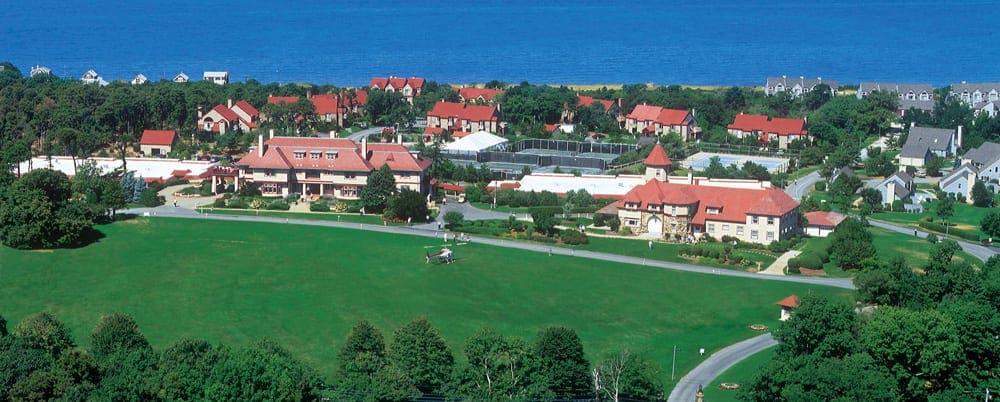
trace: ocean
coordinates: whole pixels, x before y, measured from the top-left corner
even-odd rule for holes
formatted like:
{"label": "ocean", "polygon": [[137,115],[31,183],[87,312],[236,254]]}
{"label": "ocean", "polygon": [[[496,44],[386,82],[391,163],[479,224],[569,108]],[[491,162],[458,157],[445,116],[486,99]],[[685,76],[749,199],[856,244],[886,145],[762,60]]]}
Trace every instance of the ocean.
{"label": "ocean", "polygon": [[494,79],[513,83],[620,84],[763,85],[767,76],[815,77],[847,83],[876,80],[944,85],[960,81],[1000,81],[1000,29],[1000,1],[805,1],[783,0],[757,1],[502,1],[277,1],[269,0],[217,1],[191,0],[77,1],[0,1],[0,61],[11,61],[26,74],[34,64],[46,66],[60,77],[78,77],[91,68],[107,80],[130,79],[140,72],[153,80],[169,79],[181,71],[198,80],[204,71],[229,70],[232,81],[305,82],[343,86],[365,86],[373,76],[416,76],[447,83],[480,83]]}

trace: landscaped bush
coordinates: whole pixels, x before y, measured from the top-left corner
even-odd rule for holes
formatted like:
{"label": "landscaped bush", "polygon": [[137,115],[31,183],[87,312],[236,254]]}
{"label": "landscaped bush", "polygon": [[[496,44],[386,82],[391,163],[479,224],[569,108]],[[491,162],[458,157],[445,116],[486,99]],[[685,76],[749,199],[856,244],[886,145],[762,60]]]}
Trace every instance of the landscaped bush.
{"label": "landscaped bush", "polygon": [[327,212],[331,211],[329,206],[326,202],[318,201],[319,202],[314,202],[310,204],[310,211],[313,212]]}
{"label": "landscaped bush", "polygon": [[588,244],[589,240],[586,234],[582,232],[575,230],[564,230],[560,233],[560,237],[564,244],[575,245]]}
{"label": "landscaped bush", "polygon": [[227,206],[228,208],[239,209],[247,209],[249,208],[249,204],[245,199],[241,198],[237,199],[233,199],[228,202]]}
{"label": "landscaped bush", "polygon": [[349,211],[350,207],[351,206],[347,203],[343,201],[338,201],[333,205],[332,210],[335,212],[341,213],[345,213]]}
{"label": "landscaped bush", "polygon": [[165,203],[165,198],[158,195],[156,190],[148,186],[140,195],[139,203],[146,207],[154,207],[162,205]]}
{"label": "landscaped bush", "polygon": [[789,273],[798,274],[801,272],[799,268],[800,264],[797,258],[790,258],[787,265],[787,269]]}
{"label": "landscaped bush", "polygon": [[719,250],[710,250],[707,255],[709,258],[718,259],[719,259],[721,254]]}
{"label": "landscaped bush", "polygon": [[745,259],[745,257],[737,255],[732,255],[734,256],[730,256],[729,262],[733,265],[742,265]]}
{"label": "landscaped bush", "polygon": [[533,215],[539,214],[540,215],[548,215],[557,216],[563,214],[563,208],[559,206],[538,206],[529,208],[529,213]]}
{"label": "landscaped bush", "polygon": [[463,225],[464,221],[464,216],[462,213],[455,211],[450,211],[444,214],[443,221],[450,227],[459,226]]}
{"label": "landscaped bush", "polygon": [[818,257],[824,264],[830,261],[830,257],[828,251],[824,250],[814,250],[812,253]]}
{"label": "landscaped bush", "polygon": [[826,191],[826,183],[822,181],[820,181],[815,184],[815,189],[818,191]]}
{"label": "landscaped bush", "polygon": [[937,235],[933,233],[929,233],[926,237],[926,240],[931,243],[936,243],[940,240],[939,239]]}
{"label": "landscaped bush", "polygon": [[968,240],[978,242],[980,237],[978,232],[953,228],[947,228],[942,224],[938,222],[919,222],[918,224],[921,228],[942,233],[946,233]]}
{"label": "landscaped bush", "polygon": [[798,262],[800,266],[805,268],[817,270],[823,268],[823,263],[819,256],[815,254],[810,252],[811,253],[804,253],[798,256]]}
{"label": "landscaped bush", "polygon": [[599,227],[607,226],[606,225],[609,216],[604,214],[595,214],[593,217],[593,225]]}
{"label": "landscaped bush", "polygon": [[290,209],[289,204],[281,200],[276,200],[271,202],[266,205],[265,209],[270,210],[281,210],[286,211]]}
{"label": "landscaped bush", "polygon": [[225,208],[226,206],[226,200],[223,198],[218,198],[213,201],[212,207],[217,208]]}
{"label": "landscaped bush", "polygon": [[625,236],[632,235],[632,231],[631,227],[625,226],[623,227],[621,227],[621,229],[619,232],[619,234]]}

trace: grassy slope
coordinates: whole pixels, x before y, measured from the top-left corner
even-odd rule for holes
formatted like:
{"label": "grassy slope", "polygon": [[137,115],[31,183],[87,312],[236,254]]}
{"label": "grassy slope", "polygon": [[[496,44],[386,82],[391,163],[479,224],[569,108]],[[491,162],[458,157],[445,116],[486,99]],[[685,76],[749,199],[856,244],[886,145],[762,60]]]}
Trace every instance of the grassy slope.
{"label": "grassy slope", "polygon": [[108,237],[82,249],[30,252],[0,248],[0,313],[13,323],[41,309],[53,312],[70,326],[78,342],[87,346],[89,333],[102,314],[121,311],[134,315],[152,344],[159,349],[186,336],[237,345],[262,336],[274,338],[328,376],[333,372],[335,353],[353,323],[368,318],[391,338],[391,330],[424,314],[439,328],[458,355],[464,339],[488,324],[504,333],[533,339],[540,327],[565,324],[578,330],[592,359],[623,346],[645,353],[669,370],[671,346],[678,345],[677,368],[680,375],[701,361],[696,350],[703,346],[710,352],[757,334],[745,328],[751,323],[776,325],[777,311],[774,302],[792,293],[812,292],[849,298],[848,291],[822,287],[695,274],[511,250],[474,244],[457,248],[457,265],[427,265],[423,257],[425,247],[438,243],[432,239],[351,230],[279,224],[142,218],[99,228]]}
{"label": "grassy slope", "polygon": [[713,402],[738,402],[739,400],[736,396],[738,391],[734,390],[724,390],[719,387],[721,383],[737,383],[745,387],[753,378],[754,374],[769,363],[776,351],[776,347],[771,347],[755,354],[740,362],[735,365],[721,374],[715,381],[704,388],[705,400]]}
{"label": "grassy slope", "polygon": [[[873,236],[873,244],[876,248],[877,256],[880,260],[887,261],[898,255],[902,255],[909,265],[914,268],[921,268],[925,266],[932,246],[927,240],[904,234],[876,227],[868,227]],[[803,252],[828,247],[830,238],[812,238],[801,248]],[[829,276],[840,277],[850,276],[852,272],[845,272],[836,267],[835,261],[823,265]],[[955,257],[955,261],[965,261],[975,265],[981,265],[982,262],[964,251],[958,251]]]}
{"label": "grassy slope", "polygon": [[[956,202],[954,204],[954,214],[948,221],[955,228],[967,230],[980,233],[982,237],[987,236],[980,231],[980,222],[987,214],[995,210],[994,208],[984,208]],[[872,218],[883,220],[903,225],[917,226],[921,218],[926,217],[930,217],[935,221],[941,221],[936,213],[937,200],[925,205],[925,212],[917,214],[901,212],[885,212],[872,214]]]}

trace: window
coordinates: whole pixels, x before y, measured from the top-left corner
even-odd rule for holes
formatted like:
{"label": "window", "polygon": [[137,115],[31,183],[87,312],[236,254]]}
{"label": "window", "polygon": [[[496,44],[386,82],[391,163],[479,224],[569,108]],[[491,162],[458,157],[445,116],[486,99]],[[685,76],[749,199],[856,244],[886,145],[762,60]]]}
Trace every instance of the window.
{"label": "window", "polygon": [[297,159],[303,159],[305,156],[305,151],[294,151],[294,158]]}
{"label": "window", "polygon": [[268,170],[264,170],[264,176],[269,177],[271,177],[275,176],[275,171],[270,169],[266,169]]}
{"label": "window", "polygon": [[336,159],[338,155],[338,153],[334,151],[327,151],[326,154],[326,158],[329,159]]}
{"label": "window", "polygon": [[755,239],[754,240],[758,239],[758,231],[756,230],[751,230],[751,239]]}
{"label": "window", "polygon": [[753,224],[757,224],[759,223],[759,219],[758,216],[752,216],[751,219],[751,223]]}
{"label": "window", "polygon": [[774,223],[774,218],[772,217],[767,217],[767,224],[769,225],[773,225]]}
{"label": "window", "polygon": [[715,232],[715,224],[713,223],[708,223],[707,226],[707,231],[710,232]]}
{"label": "window", "polygon": [[677,207],[675,206],[671,206],[671,214],[672,216],[676,216],[677,214]]}
{"label": "window", "polygon": [[770,241],[774,240],[774,233],[773,231],[769,231],[767,232],[766,233],[766,240]]}
{"label": "window", "polygon": [[625,219],[625,225],[630,226],[637,226],[638,224],[638,223],[637,219]]}
{"label": "window", "polygon": [[729,225],[727,224],[723,224],[722,227],[722,231],[724,232],[728,232],[729,230]]}
{"label": "window", "polygon": [[357,197],[358,195],[358,187],[356,186],[345,186],[341,188],[341,196],[344,197]]}
{"label": "window", "polygon": [[709,214],[717,215],[720,211],[720,209],[715,207],[708,207],[706,211]]}
{"label": "window", "polygon": [[356,175],[351,173],[346,173],[345,176],[346,179],[355,179],[356,177]]}
{"label": "window", "polygon": [[319,151],[311,151],[310,154],[310,159],[320,159],[322,153]]}
{"label": "window", "polygon": [[736,228],[736,234],[742,236],[744,233],[744,228],[742,225],[738,225]]}
{"label": "window", "polygon": [[263,183],[260,188],[261,192],[265,194],[274,194],[278,192],[279,191],[279,187],[277,183]]}

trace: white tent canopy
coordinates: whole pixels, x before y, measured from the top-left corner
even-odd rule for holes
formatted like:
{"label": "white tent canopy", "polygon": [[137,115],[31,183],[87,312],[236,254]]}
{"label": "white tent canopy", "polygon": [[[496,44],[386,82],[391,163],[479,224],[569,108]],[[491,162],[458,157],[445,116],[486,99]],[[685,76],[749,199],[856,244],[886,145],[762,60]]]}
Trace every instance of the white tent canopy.
{"label": "white tent canopy", "polygon": [[504,138],[494,135],[485,131],[479,131],[444,146],[444,151],[471,152],[479,152],[489,150],[505,150],[508,144],[508,140]]}

